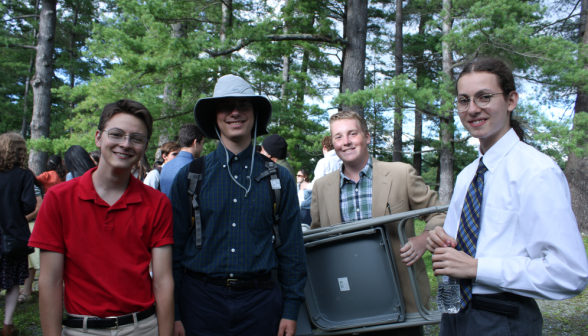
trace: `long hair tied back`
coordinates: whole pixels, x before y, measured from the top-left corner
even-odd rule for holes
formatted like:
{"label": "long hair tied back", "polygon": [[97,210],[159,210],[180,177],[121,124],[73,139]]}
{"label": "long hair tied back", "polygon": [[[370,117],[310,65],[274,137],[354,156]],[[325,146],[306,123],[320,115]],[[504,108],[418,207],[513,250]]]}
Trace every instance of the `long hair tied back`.
{"label": "long hair tied back", "polygon": [[[492,58],[478,58],[480,59],[475,59],[467,63],[458,77],[456,84],[463,75],[475,72],[488,72],[497,76],[499,85],[503,92],[504,98],[508,97],[511,92],[516,91],[516,88],[513,74],[511,69],[501,60]],[[510,124],[513,129],[521,141],[525,143],[525,133],[517,120],[513,118],[514,110],[510,115]]]}

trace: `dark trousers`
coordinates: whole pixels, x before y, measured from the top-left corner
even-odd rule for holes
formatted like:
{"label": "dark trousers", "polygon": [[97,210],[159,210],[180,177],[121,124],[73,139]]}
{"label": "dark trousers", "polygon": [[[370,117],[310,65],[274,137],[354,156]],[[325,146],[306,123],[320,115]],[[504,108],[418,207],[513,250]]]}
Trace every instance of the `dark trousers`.
{"label": "dark trousers", "polygon": [[484,310],[476,309],[471,307],[471,302],[457,314],[443,314],[442,316],[440,336],[464,336],[468,335],[487,336],[533,336],[542,334],[542,324],[543,322],[541,312],[535,300],[531,298],[519,296],[519,299],[515,301],[508,301],[515,303],[519,308],[519,314],[512,316],[508,316],[495,313]]}
{"label": "dark trousers", "polygon": [[239,335],[273,336],[277,335],[283,307],[281,290],[277,285],[272,289],[229,289],[223,286],[214,285],[185,274],[180,291],[180,310],[181,320],[188,336]]}
{"label": "dark trousers", "polygon": [[423,326],[418,326],[414,327],[410,327],[399,329],[394,329],[383,331],[372,332],[366,333],[361,333],[360,336],[424,336],[424,330]]}

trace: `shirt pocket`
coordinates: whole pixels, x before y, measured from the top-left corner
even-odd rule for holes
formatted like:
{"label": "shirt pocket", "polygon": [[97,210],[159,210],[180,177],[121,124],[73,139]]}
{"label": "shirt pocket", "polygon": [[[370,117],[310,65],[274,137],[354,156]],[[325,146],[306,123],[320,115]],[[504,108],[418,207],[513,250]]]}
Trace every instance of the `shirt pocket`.
{"label": "shirt pocket", "polygon": [[500,237],[501,242],[513,237],[509,237],[514,231],[511,226],[517,224],[517,213],[487,206],[484,209],[482,216],[482,230],[481,234],[490,238]]}

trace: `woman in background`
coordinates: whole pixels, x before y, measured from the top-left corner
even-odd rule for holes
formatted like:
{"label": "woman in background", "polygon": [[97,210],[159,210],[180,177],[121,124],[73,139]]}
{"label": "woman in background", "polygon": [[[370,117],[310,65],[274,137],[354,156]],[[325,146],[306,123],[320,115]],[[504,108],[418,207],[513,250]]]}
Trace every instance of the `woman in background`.
{"label": "woman in background", "polygon": [[160,190],[160,177],[162,166],[176,157],[180,151],[180,145],[175,142],[167,142],[161,146],[161,154],[164,161],[163,165],[157,166],[154,163],[154,169],[149,172],[144,180],[145,184],[150,186],[155,189]]}
{"label": "woman in background", "polygon": [[66,182],[76,177],[82,176],[85,172],[92,168],[96,166],[94,162],[91,158],[87,151],[82,147],[78,145],[72,145],[66,152],[64,156],[66,165],[69,172],[66,177]]}
{"label": "woman in background", "polygon": [[132,172],[133,176],[143,182],[145,179],[147,175],[151,170],[150,164],[149,163],[145,154],[144,154],[140,161],[134,166]]}
{"label": "woman in background", "polygon": [[100,160],[100,156],[101,154],[100,149],[93,151],[89,153],[90,157],[97,167]]}
{"label": "woman in background", "polygon": [[[25,167],[27,152],[25,139],[16,133],[5,133],[0,136],[0,214],[0,227],[5,234],[9,234],[15,238],[28,241],[30,232],[26,215],[34,211],[36,204],[34,185],[35,176]],[[29,274],[28,270],[27,255],[17,256],[7,256],[0,254],[0,288],[6,290],[5,301],[5,312],[2,335],[13,335],[16,331],[13,321],[13,317],[16,307],[19,294],[19,285],[23,285]]]}
{"label": "woman in background", "polygon": [[63,166],[63,161],[59,155],[53,155],[48,158],[47,164],[47,171],[41,174],[36,178],[38,182],[42,185],[42,190],[45,194],[49,188],[62,182],[65,181],[66,175],[66,170]]}

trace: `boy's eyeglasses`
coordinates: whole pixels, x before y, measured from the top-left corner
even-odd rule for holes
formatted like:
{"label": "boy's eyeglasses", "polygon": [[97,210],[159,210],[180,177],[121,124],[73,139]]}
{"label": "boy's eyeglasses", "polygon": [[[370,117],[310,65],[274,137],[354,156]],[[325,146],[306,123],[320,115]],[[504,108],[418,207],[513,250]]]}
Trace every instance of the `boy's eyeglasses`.
{"label": "boy's eyeglasses", "polygon": [[[483,107],[489,104],[493,96],[502,94],[504,93],[492,93],[494,94],[487,93],[483,93],[472,98],[478,107]],[[456,105],[458,112],[462,112],[466,111],[469,107],[470,102],[472,99],[461,95],[456,98]]]}
{"label": "boy's eyeglasses", "polygon": [[124,131],[116,128],[111,129],[103,131],[106,132],[109,139],[114,142],[118,143],[122,143],[128,136],[129,142],[132,146],[140,147],[145,146],[148,142],[148,138],[141,134],[131,134],[127,135]]}

